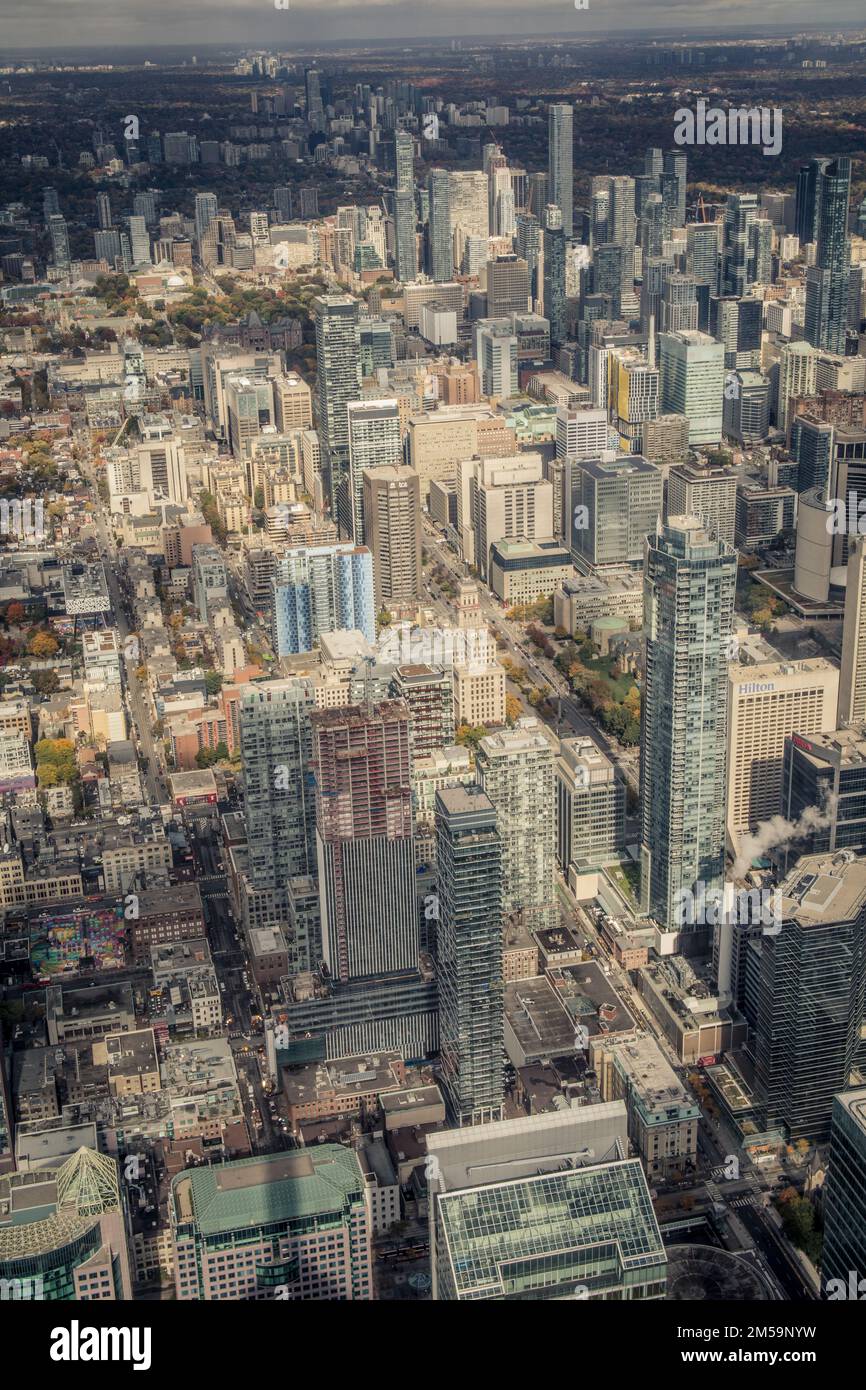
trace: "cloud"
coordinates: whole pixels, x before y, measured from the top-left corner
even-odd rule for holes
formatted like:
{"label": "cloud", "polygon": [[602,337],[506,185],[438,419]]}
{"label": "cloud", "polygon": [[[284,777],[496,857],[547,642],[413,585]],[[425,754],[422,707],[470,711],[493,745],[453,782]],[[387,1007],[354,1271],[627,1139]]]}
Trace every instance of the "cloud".
{"label": "cloud", "polygon": [[[111,44],[159,48],[166,45],[251,45],[269,43],[287,48],[295,44],[378,41],[404,38],[490,36],[491,41],[549,34],[600,37],[609,32],[663,33],[666,29],[707,35],[777,25],[791,29],[815,27],[816,15],[813,0],[765,0],[757,10],[752,0],[673,0],[590,0],[587,10],[575,10],[572,0],[543,0],[538,6],[519,0],[379,0],[289,0],[289,9],[276,9],[273,0],[150,0],[146,6],[134,6],[113,0],[1,0],[5,51],[27,48],[92,47],[102,49]],[[823,25],[862,22],[862,0],[831,0],[819,15]]]}

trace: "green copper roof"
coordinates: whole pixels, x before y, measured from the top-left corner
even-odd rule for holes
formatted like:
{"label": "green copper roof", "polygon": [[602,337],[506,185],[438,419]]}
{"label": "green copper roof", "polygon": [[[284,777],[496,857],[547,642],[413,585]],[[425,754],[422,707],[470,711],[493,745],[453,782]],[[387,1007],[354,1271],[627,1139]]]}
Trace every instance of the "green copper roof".
{"label": "green copper roof", "polygon": [[193,1219],[203,1237],[229,1231],[344,1213],[353,1202],[361,1198],[362,1178],[355,1151],[331,1143],[303,1149],[251,1158],[217,1166],[184,1171],[173,1180],[172,1189],[178,1222]]}

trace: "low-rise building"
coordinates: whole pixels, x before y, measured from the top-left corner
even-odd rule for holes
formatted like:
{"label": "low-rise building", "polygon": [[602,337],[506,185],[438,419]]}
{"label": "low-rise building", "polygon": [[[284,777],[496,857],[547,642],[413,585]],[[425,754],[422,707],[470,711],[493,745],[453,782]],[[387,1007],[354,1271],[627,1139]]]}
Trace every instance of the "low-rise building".
{"label": "low-rise building", "polygon": [[688,1094],[653,1038],[647,1035],[626,1040],[595,1039],[591,1044],[590,1055],[603,1101],[625,1100],[628,1114],[629,1137],[643,1164],[648,1178],[667,1178],[676,1173],[683,1174],[696,1168],[700,1109],[693,1097]]}

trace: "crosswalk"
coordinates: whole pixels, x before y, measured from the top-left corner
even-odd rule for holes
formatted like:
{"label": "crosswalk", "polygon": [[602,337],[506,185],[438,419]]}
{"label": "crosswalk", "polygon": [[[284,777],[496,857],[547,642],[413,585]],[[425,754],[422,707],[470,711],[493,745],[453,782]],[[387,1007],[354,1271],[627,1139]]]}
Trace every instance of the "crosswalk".
{"label": "crosswalk", "polygon": [[752,1193],[737,1198],[729,1204],[733,1208],[750,1207],[754,1207],[756,1200],[756,1195]]}

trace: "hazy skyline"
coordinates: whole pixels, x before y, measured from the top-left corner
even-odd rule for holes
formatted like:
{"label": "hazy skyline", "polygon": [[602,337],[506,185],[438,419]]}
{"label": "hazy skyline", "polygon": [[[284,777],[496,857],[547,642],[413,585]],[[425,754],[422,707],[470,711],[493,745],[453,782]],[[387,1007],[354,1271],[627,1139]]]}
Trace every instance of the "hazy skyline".
{"label": "hazy skyline", "polygon": [[697,7],[692,0],[590,0],[588,9],[576,11],[573,0],[545,0],[535,7],[522,0],[469,0],[433,4],[425,0],[288,0],[289,9],[277,9],[273,0],[154,0],[145,7],[120,6],[113,0],[0,0],[4,48],[8,50],[124,46],[222,44],[241,46],[349,42],[490,35],[492,40],[545,35],[600,37],[625,30],[726,36],[749,30],[831,29],[837,25],[866,25],[862,0],[831,0],[817,13],[812,0],[765,0],[757,9],[753,0],[705,0]]}

